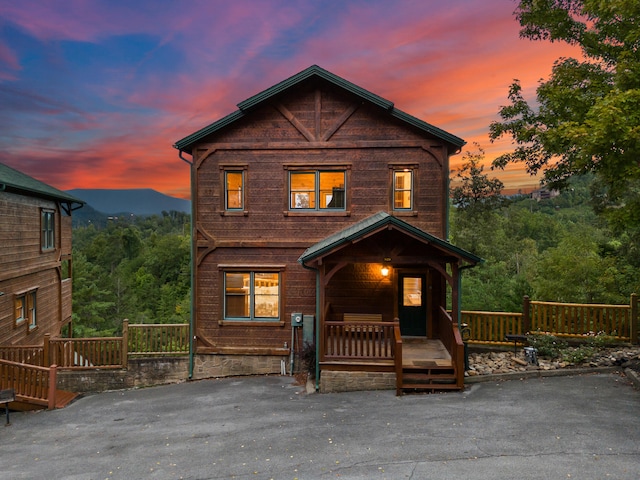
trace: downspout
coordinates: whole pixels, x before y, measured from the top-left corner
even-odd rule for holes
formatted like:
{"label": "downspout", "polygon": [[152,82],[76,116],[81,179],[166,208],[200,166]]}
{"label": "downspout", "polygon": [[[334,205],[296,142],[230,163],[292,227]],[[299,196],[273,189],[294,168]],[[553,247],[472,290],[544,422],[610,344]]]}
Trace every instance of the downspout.
{"label": "downspout", "polygon": [[316,272],[316,301],[315,330],[316,339],[315,340],[316,345],[315,366],[315,381],[316,379],[315,388],[316,392],[320,390],[319,381],[320,372],[319,363],[318,340],[318,335],[321,335],[320,328],[320,310],[321,312],[320,303],[320,272],[318,268],[314,268],[309,266],[304,263],[304,260],[299,261],[304,268]]}
{"label": "downspout", "polygon": [[179,149],[179,158],[186,163],[190,165],[190,181],[191,211],[190,215],[191,229],[190,256],[191,265],[190,272],[190,295],[189,344],[189,362],[188,379],[192,379],[194,367],[194,350],[195,328],[194,324],[195,294],[194,289],[195,281],[195,259],[194,255],[195,251],[194,247],[195,237],[195,213],[194,215],[195,203],[193,197],[195,175],[193,162],[183,157],[183,151]]}

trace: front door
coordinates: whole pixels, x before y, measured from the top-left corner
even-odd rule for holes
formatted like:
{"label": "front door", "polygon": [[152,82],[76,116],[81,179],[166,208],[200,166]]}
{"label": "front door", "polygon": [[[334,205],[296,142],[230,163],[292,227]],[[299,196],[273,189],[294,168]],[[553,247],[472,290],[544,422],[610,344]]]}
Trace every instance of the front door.
{"label": "front door", "polygon": [[398,296],[398,313],[400,324],[401,334],[404,336],[426,336],[427,332],[427,315],[426,276],[423,274],[416,274],[402,273],[399,275]]}

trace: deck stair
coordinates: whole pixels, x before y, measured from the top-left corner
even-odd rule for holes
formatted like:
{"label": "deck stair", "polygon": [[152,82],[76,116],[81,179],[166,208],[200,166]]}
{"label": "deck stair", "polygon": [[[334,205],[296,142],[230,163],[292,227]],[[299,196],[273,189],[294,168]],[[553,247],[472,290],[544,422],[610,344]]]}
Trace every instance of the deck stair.
{"label": "deck stair", "polygon": [[416,391],[432,391],[459,390],[456,368],[448,352],[442,343],[438,340],[403,338],[402,377],[401,391],[405,393]]}

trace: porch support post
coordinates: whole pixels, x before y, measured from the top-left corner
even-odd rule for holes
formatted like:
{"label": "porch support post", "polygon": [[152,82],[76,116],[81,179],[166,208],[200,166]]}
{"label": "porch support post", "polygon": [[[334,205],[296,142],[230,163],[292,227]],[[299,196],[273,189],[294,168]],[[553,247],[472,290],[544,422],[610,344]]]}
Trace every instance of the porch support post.
{"label": "porch support post", "polygon": [[[324,292],[322,275],[319,267],[316,271],[316,344],[315,367],[315,379],[316,381],[315,388],[318,392],[320,388],[320,356],[324,350],[324,326],[325,318],[320,316],[324,314]],[[322,266],[322,271],[324,271],[324,266]]]}
{"label": "porch support post", "polygon": [[452,263],[452,272],[454,280],[453,284],[452,293],[452,310],[453,316],[456,320],[459,328],[461,328],[461,297],[460,293],[461,287],[462,271],[459,267],[458,263]]}

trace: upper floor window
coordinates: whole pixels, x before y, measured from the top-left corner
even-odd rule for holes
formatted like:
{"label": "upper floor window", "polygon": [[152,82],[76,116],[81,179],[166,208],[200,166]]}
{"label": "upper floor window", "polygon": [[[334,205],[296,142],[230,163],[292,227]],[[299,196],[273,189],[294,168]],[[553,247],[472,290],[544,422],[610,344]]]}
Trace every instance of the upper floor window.
{"label": "upper floor window", "polygon": [[225,210],[244,210],[244,188],[245,178],[244,171],[240,170],[228,170],[224,172],[225,198]]}
{"label": "upper floor window", "polygon": [[413,210],[413,201],[414,185],[413,172],[411,169],[393,170],[393,210]]}
{"label": "upper floor window", "polygon": [[50,210],[41,210],[41,246],[42,250],[50,250],[55,248],[55,234],[54,211]]}
{"label": "upper floor window", "polygon": [[224,272],[224,319],[232,321],[275,321],[280,319],[281,276],[279,271],[252,271],[230,271]]}
{"label": "upper floor window", "polygon": [[289,210],[328,210],[333,209],[342,210],[346,210],[346,170],[335,171],[310,170],[308,171],[289,171]]}
{"label": "upper floor window", "polygon": [[34,290],[29,292],[23,293],[16,295],[14,304],[15,306],[15,318],[14,316],[15,326],[23,325],[27,321],[29,330],[35,329],[37,325],[36,308],[36,291]]}

